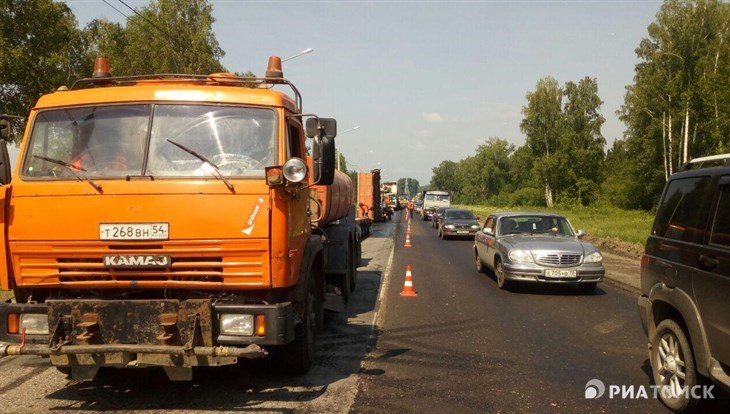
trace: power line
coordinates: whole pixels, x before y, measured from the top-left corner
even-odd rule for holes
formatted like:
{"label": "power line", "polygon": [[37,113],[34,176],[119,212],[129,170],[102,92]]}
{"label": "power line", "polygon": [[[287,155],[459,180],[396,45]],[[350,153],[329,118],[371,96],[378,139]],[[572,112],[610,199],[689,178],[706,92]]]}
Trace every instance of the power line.
{"label": "power line", "polygon": [[129,19],[129,16],[125,14],[121,11],[115,7],[106,0],[102,0],[103,2],[113,9],[126,18]]}
{"label": "power line", "polygon": [[165,38],[173,45],[173,49],[176,53],[181,55],[183,50],[180,46],[175,40],[175,38],[168,33],[168,32],[161,28],[153,22],[148,19],[134,8],[130,6],[122,0],[117,0],[121,3],[126,7],[151,26],[164,35]]}

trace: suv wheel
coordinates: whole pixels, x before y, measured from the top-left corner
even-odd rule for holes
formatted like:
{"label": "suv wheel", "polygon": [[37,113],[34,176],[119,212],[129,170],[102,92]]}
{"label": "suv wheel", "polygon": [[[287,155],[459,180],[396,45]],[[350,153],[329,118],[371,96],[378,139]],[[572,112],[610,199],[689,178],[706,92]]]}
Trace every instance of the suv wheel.
{"label": "suv wheel", "polygon": [[682,328],[674,320],[666,319],[658,325],[652,341],[651,363],[654,382],[660,387],[658,394],[663,403],[675,412],[690,412],[695,410],[700,402],[700,400],[692,398],[691,392],[683,392],[686,386],[689,391],[695,386],[701,384],[695,366],[690,344]]}

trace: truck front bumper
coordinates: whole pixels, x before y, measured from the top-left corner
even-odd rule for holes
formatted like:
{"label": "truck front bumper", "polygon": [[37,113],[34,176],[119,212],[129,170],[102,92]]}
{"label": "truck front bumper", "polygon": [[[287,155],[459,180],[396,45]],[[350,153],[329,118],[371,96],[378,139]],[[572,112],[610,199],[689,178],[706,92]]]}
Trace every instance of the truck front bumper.
{"label": "truck front bumper", "polygon": [[[87,366],[147,366],[184,367],[233,364],[239,358],[259,358],[267,354],[261,346],[282,345],[294,340],[295,313],[290,302],[272,305],[217,303],[207,299],[188,300],[50,300],[42,304],[0,304],[0,356],[29,354],[49,356],[53,365],[64,367]],[[222,314],[251,314],[255,323],[252,335],[234,335],[221,332],[219,320]],[[48,333],[25,333],[20,320],[21,315],[46,315],[48,322]]]}

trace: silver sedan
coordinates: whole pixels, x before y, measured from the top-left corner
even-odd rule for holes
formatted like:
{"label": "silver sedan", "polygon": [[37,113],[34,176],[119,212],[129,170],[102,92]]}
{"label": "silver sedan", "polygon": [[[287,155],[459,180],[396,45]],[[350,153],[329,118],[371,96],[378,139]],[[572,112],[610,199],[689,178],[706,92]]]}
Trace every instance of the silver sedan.
{"label": "silver sedan", "polygon": [[578,283],[581,290],[586,293],[593,292],[598,282],[603,280],[605,272],[600,251],[589,242],[580,239],[586,234],[580,229],[576,234],[566,218],[557,214],[545,213],[503,212],[489,215],[475,238],[474,251],[477,271],[483,272],[488,268],[495,273],[499,289],[504,289],[516,282]]}

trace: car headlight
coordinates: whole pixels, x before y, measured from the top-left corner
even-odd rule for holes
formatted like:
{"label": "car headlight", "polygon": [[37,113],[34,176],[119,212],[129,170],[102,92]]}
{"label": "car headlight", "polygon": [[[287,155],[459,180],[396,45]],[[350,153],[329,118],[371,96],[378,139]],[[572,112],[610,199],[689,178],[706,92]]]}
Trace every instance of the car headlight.
{"label": "car headlight", "polygon": [[478,225],[471,225],[471,229],[478,229],[481,227]]}
{"label": "car headlight", "polygon": [[519,263],[532,263],[533,259],[531,253],[526,250],[511,250],[508,256],[511,261]]}
{"label": "car headlight", "polygon": [[254,316],[249,314],[220,314],[220,333],[230,335],[253,336],[254,332]]}
{"label": "car headlight", "polygon": [[600,252],[596,251],[586,256],[584,260],[584,263],[598,263],[602,262],[602,256]]}
{"label": "car headlight", "polygon": [[20,314],[20,332],[25,331],[26,334],[33,335],[49,335],[48,314]]}
{"label": "car headlight", "polygon": [[448,224],[444,226],[444,228],[449,229],[454,229],[455,227],[455,226],[451,224]]}

